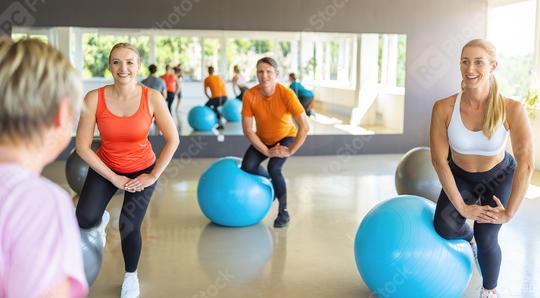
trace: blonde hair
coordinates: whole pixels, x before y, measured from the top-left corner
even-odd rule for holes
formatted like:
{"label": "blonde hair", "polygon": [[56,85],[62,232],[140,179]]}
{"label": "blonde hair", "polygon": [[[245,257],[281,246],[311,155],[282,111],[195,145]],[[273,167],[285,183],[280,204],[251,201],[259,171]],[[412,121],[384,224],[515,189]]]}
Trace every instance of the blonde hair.
{"label": "blonde hair", "polygon": [[115,50],[119,49],[124,48],[128,49],[132,51],[136,54],[138,61],[139,64],[140,62],[140,55],[138,51],[132,44],[124,42],[120,43],[118,43],[113,46],[109,54],[109,65],[111,62],[112,54]]}
{"label": "blonde hair", "polygon": [[82,86],[80,77],[78,72],[63,55],[60,51],[36,39],[24,39],[14,42],[8,38],[0,38],[0,144],[7,142],[31,142],[42,139],[43,132],[52,125],[62,102],[66,97],[71,100],[71,112],[76,113],[80,110],[82,98]]}
{"label": "blonde hair", "polygon": [[[487,105],[487,110],[484,118],[482,131],[487,138],[491,138],[499,124],[504,121],[506,115],[505,110],[504,99],[498,89],[498,85],[495,77],[492,72],[489,78],[490,86]],[[478,47],[482,49],[487,53],[490,63],[496,62],[496,50],[494,45],[490,42],[484,39],[473,39],[464,46],[461,54],[463,54],[464,49],[468,47]]]}

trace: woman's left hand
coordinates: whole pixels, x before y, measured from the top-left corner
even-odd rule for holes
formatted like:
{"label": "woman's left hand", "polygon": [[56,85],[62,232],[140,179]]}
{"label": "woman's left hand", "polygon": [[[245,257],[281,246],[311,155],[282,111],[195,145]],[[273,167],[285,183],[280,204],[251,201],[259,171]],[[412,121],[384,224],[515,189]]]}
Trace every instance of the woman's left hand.
{"label": "woman's left hand", "polygon": [[493,194],[493,199],[497,205],[497,206],[493,208],[492,206],[488,212],[488,214],[491,219],[490,221],[476,221],[479,223],[502,224],[506,223],[510,220],[510,216],[506,213],[506,210],[499,198],[494,195]]}
{"label": "woman's left hand", "polygon": [[133,179],[130,180],[125,186],[126,189],[134,190],[139,192],[143,190],[157,181],[157,179],[154,175],[148,174],[142,174],[137,177]]}

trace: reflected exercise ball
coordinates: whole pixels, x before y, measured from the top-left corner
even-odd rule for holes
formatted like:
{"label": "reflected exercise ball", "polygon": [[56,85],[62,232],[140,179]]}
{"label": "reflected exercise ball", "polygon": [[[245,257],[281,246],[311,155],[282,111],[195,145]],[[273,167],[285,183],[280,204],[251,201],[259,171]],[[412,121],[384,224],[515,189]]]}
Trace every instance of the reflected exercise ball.
{"label": "reflected exercise ball", "polygon": [[237,228],[233,229],[209,223],[204,229],[200,235],[197,248],[198,254],[199,264],[210,279],[214,280],[224,273],[235,277],[232,279],[241,283],[259,278],[262,273],[264,268],[271,258],[273,251],[273,244],[272,235],[267,226],[261,223],[247,227]]}
{"label": "reflected exercise ball", "polygon": [[436,172],[433,167],[431,159],[430,149],[426,147],[418,147],[407,152],[400,161],[396,170],[395,177],[395,184],[398,195],[415,195],[423,197],[437,203],[437,201],[442,189],[439,179]]}
{"label": "reflected exercise ball", "polygon": [[89,287],[93,284],[97,277],[101,268],[103,252],[103,242],[101,237],[97,229],[93,228],[94,229],[80,229],[81,240],[82,246],[82,250],[84,269],[85,274]]}
{"label": "reflected exercise ball", "polygon": [[236,99],[229,99],[224,105],[222,111],[223,115],[227,121],[233,122],[237,122],[241,120],[242,101],[238,99],[234,98]]}
{"label": "reflected exercise ball", "polygon": [[188,122],[193,129],[197,131],[209,131],[213,129],[218,123],[217,117],[213,110],[206,106],[196,106],[189,111],[188,118]]}
{"label": "reflected exercise ball", "polygon": [[270,209],[274,195],[273,187],[269,179],[265,177],[248,173],[241,169],[242,160],[234,157],[226,157],[216,161],[206,169],[204,173],[200,177],[197,189],[198,200],[199,206],[205,216],[213,222],[222,226],[239,227],[253,225],[261,221]]}
{"label": "reflected exercise ball", "polygon": [[394,198],[376,205],[363,219],[357,231],[354,248],[357,267],[362,278],[367,286],[379,297],[427,298],[438,297],[461,297],[472,278],[473,256],[470,244],[464,240],[447,240],[441,237],[435,230],[433,223],[435,204],[424,198],[406,195]]}

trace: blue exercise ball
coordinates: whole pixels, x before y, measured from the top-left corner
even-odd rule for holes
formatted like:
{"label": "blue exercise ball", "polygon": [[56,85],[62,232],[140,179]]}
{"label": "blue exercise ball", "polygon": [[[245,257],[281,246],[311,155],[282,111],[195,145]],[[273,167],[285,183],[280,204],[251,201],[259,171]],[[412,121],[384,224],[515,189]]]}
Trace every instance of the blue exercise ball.
{"label": "blue exercise ball", "polygon": [[201,131],[209,131],[213,129],[217,124],[217,118],[213,110],[206,106],[196,106],[189,111],[188,117],[188,121],[190,125],[194,130]]}
{"label": "blue exercise ball", "polygon": [[225,157],[213,163],[200,177],[197,190],[199,206],[206,217],[215,223],[223,226],[238,227],[254,225],[262,220],[270,208],[273,200],[274,194],[272,185],[268,178],[256,175],[250,174],[240,169],[241,163],[241,159],[233,157]]}
{"label": "blue exercise ball", "polygon": [[473,260],[472,252],[469,242],[462,240],[446,240],[438,235],[434,228],[433,223],[435,204],[427,199],[416,196],[406,195],[397,197],[381,203],[374,207],[364,218],[361,223],[355,238],[355,255],[357,267],[364,282],[379,297],[414,297],[418,298],[445,297],[461,297],[468,285],[472,276]]}
{"label": "blue exercise ball", "polygon": [[238,99],[229,99],[224,105],[222,111],[223,115],[227,121],[233,122],[237,122],[241,120],[242,101]]}

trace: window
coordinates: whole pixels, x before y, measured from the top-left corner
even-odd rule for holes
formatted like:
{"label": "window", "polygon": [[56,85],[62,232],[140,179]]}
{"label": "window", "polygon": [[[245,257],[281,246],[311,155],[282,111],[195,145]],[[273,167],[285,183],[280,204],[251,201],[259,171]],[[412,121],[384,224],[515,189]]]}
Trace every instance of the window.
{"label": "window", "polygon": [[223,70],[220,69],[220,63],[219,65],[220,57],[220,47],[221,47],[219,39],[215,38],[205,38],[203,44],[204,53],[203,57],[204,61],[204,72],[203,77],[207,77],[207,68],[212,65],[216,74],[220,74]]}
{"label": "window", "polygon": [[382,86],[391,87],[404,87],[405,81],[405,69],[406,35],[387,34],[379,34],[378,41],[378,64],[379,68],[378,75],[378,81]]}
{"label": "window", "polygon": [[496,72],[497,81],[502,94],[513,97],[520,98],[524,97],[527,93],[532,82],[532,71],[535,34],[535,23],[536,1],[530,0],[499,6],[490,6],[488,13],[488,39],[493,42],[497,49],[497,54],[499,62],[499,66]]}
{"label": "window", "polygon": [[148,64],[148,56],[149,52],[148,43],[148,37],[144,36],[136,37],[130,37],[126,35],[103,35],[96,33],[86,33],[82,35],[83,48],[83,76],[86,78],[102,77],[107,78],[112,78],[111,74],[108,68],[108,60],[110,51],[115,44],[122,42],[129,42],[138,50],[141,60],[141,69],[138,74],[141,76],[146,76],[148,72],[144,66]]}
{"label": "window", "polygon": [[[266,56],[270,56],[276,58],[274,54],[271,52],[273,45],[272,41],[268,39],[259,39],[237,38],[230,38],[227,42],[227,66],[228,72],[232,77],[232,72],[234,65],[238,65],[242,73],[247,81],[256,81],[256,64],[259,59]],[[282,66],[279,60],[278,65]]]}
{"label": "window", "polygon": [[40,33],[44,30],[35,30],[38,32],[34,32],[34,30],[29,30],[24,29],[20,30],[14,30],[14,32],[12,32],[11,38],[15,41],[19,40],[23,38],[33,38],[38,39],[46,43],[49,43],[49,39],[48,34],[44,33]]}
{"label": "window", "polygon": [[184,80],[201,80],[201,47],[200,38],[196,37],[157,36],[155,39],[156,41],[156,63],[159,70],[164,71],[165,65],[175,66],[181,64]]}
{"label": "window", "polygon": [[354,62],[354,44],[356,39],[352,36],[344,36],[341,34],[329,34],[311,33],[306,35],[302,38],[301,63],[301,70],[304,76],[302,79],[315,82],[327,82],[340,85],[349,86],[353,85],[353,72],[355,68]]}

